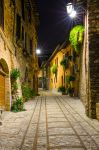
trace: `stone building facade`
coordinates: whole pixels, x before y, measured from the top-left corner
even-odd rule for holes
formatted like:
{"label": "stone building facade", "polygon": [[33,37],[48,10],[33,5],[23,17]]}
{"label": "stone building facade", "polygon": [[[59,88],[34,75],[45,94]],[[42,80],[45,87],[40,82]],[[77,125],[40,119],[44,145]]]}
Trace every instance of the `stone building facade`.
{"label": "stone building facade", "polygon": [[12,69],[16,68],[20,69],[21,77],[18,82],[18,95],[22,97],[21,84],[26,83],[33,89],[37,92],[37,80],[38,64],[38,60],[37,56],[35,52],[37,45],[37,28],[38,24],[37,11],[35,11],[36,7],[34,2],[30,0],[4,0],[0,1],[0,106],[4,107],[4,109],[9,110],[10,110],[12,102],[11,89],[11,85],[10,74]]}
{"label": "stone building facade", "polygon": [[85,12],[85,23],[84,21],[85,27],[84,44],[83,49],[81,55],[81,65],[80,80],[81,78],[80,87],[80,96],[85,105],[86,111],[86,113],[89,117],[94,118],[98,118],[99,120],[99,1],[97,0],[85,0],[86,6],[87,7],[83,6],[86,11]]}
{"label": "stone building facade", "polygon": [[[63,42],[60,46],[59,44],[54,51],[45,65],[46,71],[47,71],[46,73],[49,80],[49,90],[53,91],[54,92],[58,92],[59,87],[65,87],[65,89],[66,89],[64,93],[66,94],[66,93],[70,94],[70,92],[65,92],[69,90],[67,89],[72,89],[73,91],[73,95],[71,96],[77,96],[75,97],[79,96],[79,73],[80,67],[79,63],[80,61],[80,57],[75,55],[76,54],[69,42],[65,42],[67,41]],[[57,72],[55,75],[51,70],[51,69],[55,64],[57,67]],[[66,59],[67,59],[67,63],[65,65],[65,69],[64,66],[60,63],[65,60]],[[74,81],[67,81],[67,78],[70,78],[68,77],[73,78],[74,78]]]}

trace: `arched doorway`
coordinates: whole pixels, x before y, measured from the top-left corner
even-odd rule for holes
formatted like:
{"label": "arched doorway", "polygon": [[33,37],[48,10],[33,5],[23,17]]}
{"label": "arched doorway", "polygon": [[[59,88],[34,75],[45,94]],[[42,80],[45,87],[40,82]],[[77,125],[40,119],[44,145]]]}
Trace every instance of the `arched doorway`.
{"label": "arched doorway", "polygon": [[7,110],[10,108],[10,99],[9,96],[10,98],[9,93],[9,71],[8,66],[6,62],[2,57],[0,60],[0,107]]}

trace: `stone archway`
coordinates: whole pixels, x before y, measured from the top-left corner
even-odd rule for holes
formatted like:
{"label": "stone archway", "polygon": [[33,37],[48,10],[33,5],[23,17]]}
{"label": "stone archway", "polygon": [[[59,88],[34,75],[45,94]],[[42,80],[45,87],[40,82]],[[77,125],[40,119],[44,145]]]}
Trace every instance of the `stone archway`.
{"label": "stone archway", "polygon": [[8,66],[6,62],[2,57],[0,60],[0,89],[1,87],[0,92],[0,98],[1,96],[0,101],[0,107],[1,107],[6,110],[10,110],[10,92],[11,94],[10,89],[10,83],[9,74],[9,70]]}

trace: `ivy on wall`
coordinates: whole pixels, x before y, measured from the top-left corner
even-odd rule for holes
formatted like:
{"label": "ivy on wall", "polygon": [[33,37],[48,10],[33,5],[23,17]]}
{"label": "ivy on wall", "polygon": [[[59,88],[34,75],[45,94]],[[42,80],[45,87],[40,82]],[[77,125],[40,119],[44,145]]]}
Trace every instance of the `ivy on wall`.
{"label": "ivy on wall", "polygon": [[63,67],[65,70],[68,66],[68,57],[66,57],[62,59],[60,63]]}
{"label": "ivy on wall", "polygon": [[83,37],[84,31],[84,27],[82,25],[78,25],[74,27],[70,32],[70,34],[69,39],[71,44],[74,48],[74,49],[78,54],[81,49],[82,43],[83,43],[83,39],[84,35]]}
{"label": "ivy on wall", "polygon": [[52,65],[51,70],[52,73],[55,74],[57,73],[57,65],[53,64],[55,65]]}

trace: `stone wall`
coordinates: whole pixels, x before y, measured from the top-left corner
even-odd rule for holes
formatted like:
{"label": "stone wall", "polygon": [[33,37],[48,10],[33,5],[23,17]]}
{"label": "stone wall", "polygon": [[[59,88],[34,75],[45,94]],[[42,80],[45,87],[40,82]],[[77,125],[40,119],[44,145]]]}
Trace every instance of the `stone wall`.
{"label": "stone wall", "polygon": [[[87,8],[85,18],[85,32],[84,45],[83,50],[81,56],[82,63],[81,64],[81,73],[80,80],[81,78],[80,87],[80,96],[85,105],[86,110],[86,114],[90,117],[92,118],[96,118],[96,107],[96,103],[99,103],[99,1],[97,0],[88,0],[87,2],[86,0],[87,6]],[[99,109],[99,107],[97,107],[97,109]],[[97,110],[98,114],[99,112],[98,110]]]}
{"label": "stone wall", "polygon": [[89,38],[89,66],[90,70],[89,71],[90,85],[90,89],[91,93],[90,91],[89,106],[89,116],[93,118],[97,117],[96,116],[96,103],[99,103],[99,1],[97,0],[88,0],[88,13],[89,11],[88,21],[89,29],[88,27],[89,34],[88,32]]}
{"label": "stone wall", "polygon": [[[35,76],[35,89],[37,92],[37,74],[38,62],[35,50],[37,46],[37,36],[34,16],[31,9],[31,22],[28,21],[28,14],[26,13],[27,7],[25,3],[25,15],[26,17],[24,21],[22,18],[21,1],[19,0],[16,1],[15,6],[12,0],[4,0],[4,30],[0,25],[0,61],[3,59],[6,63],[8,67],[9,71],[9,72],[5,78],[5,104],[6,110],[10,110],[12,101],[11,94],[11,87],[10,74],[11,70],[15,68],[19,68],[21,75],[21,80],[18,81],[18,92],[19,96],[22,96],[21,85],[24,82],[28,83],[31,87],[33,90],[33,76]],[[20,39],[21,40],[17,41],[16,32],[16,21],[17,13],[21,18],[21,34]],[[28,51],[28,54],[24,55],[23,51],[25,43],[26,40],[27,47],[26,51]],[[24,29],[24,39],[22,42],[22,26]],[[27,79],[25,82],[25,79],[26,67],[28,71]],[[29,48],[30,44],[30,40],[32,40],[32,45],[31,50]],[[25,39],[25,33],[27,34],[28,40]],[[31,51],[33,52],[31,54],[30,50]],[[36,65],[36,68],[35,67]],[[36,70],[36,73],[35,71]]]}

